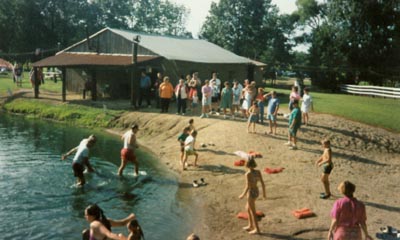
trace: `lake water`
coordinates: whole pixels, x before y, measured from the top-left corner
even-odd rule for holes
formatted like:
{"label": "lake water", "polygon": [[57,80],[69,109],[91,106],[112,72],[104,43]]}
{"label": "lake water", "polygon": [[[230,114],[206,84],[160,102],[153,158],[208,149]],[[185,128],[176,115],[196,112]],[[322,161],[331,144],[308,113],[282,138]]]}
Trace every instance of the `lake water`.
{"label": "lake water", "polygon": [[[124,172],[125,177],[119,178],[116,173],[120,162],[120,150],[122,143],[119,137],[97,132],[98,140],[91,153],[91,163],[98,173],[85,174],[87,184],[82,188],[74,187],[75,179],[71,167],[72,155],[65,161],[60,160],[61,154],[78,145],[81,140],[91,134],[91,131],[42,121],[28,120],[21,117],[0,114],[0,239],[81,239],[81,231],[89,226],[84,217],[84,210],[89,204],[96,203],[104,210],[107,217],[116,219],[125,217],[132,212],[136,214],[145,234],[146,240],[157,239],[183,239],[188,235],[194,214],[187,203],[189,199],[185,196],[178,195],[178,187],[177,176],[169,171],[153,157],[142,150],[137,153],[141,166],[141,171],[147,172],[147,176],[133,177],[133,165],[129,163]],[[127,234],[126,227],[121,228],[113,228],[113,232]]]}

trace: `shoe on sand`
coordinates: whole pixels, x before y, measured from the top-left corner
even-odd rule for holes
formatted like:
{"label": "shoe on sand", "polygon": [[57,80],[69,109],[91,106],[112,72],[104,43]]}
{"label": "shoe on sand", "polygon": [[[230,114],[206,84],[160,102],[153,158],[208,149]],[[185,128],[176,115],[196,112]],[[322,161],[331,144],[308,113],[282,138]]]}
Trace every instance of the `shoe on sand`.
{"label": "shoe on sand", "polygon": [[288,142],[284,143],[284,145],[289,146],[291,146],[291,142]]}
{"label": "shoe on sand", "polygon": [[199,185],[197,181],[198,180],[194,180],[192,184],[194,188],[200,187],[199,186]]}

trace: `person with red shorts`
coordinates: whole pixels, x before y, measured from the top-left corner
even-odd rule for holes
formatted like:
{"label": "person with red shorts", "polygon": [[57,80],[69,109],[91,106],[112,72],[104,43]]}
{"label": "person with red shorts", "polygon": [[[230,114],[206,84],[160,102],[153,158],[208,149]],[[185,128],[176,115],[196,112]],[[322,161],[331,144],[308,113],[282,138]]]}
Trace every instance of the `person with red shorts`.
{"label": "person with red shorts", "polygon": [[136,134],[139,130],[138,125],[134,124],[129,131],[122,135],[121,139],[124,141],[124,145],[122,149],[121,150],[121,164],[118,170],[118,175],[121,176],[125,167],[128,162],[132,162],[134,164],[135,168],[135,176],[137,176],[139,171],[139,165],[137,159],[136,160],[135,149],[139,147],[138,146],[136,140]]}

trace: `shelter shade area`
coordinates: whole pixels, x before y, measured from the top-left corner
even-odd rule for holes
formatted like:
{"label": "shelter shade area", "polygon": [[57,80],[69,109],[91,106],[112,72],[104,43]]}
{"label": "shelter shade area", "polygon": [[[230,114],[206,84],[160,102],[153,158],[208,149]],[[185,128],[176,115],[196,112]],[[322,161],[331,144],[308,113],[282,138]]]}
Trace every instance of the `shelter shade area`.
{"label": "shelter shade area", "polygon": [[33,68],[44,67],[58,67],[62,72],[63,77],[62,94],[62,100],[66,102],[66,91],[80,93],[85,90],[90,90],[92,100],[96,100],[98,95],[105,95],[113,99],[131,99],[132,105],[139,93],[140,74],[143,69],[151,79],[155,80],[157,73],[161,72],[164,76],[169,76],[171,82],[175,85],[180,77],[197,71],[201,80],[210,79],[212,72],[217,72],[221,82],[247,79],[261,82],[265,64],[242,57],[204,40],[136,33],[129,31],[106,28],[89,37],[59,52],[55,55],[41,60],[33,64]]}

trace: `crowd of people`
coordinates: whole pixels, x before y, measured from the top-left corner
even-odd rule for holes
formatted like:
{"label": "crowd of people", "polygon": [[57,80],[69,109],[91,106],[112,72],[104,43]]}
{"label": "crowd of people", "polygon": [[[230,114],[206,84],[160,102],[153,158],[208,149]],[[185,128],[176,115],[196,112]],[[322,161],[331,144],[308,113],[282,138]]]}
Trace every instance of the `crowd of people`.
{"label": "crowd of people", "polygon": [[[201,118],[207,118],[211,113],[221,111],[225,119],[229,111],[233,120],[236,113],[241,114],[248,119],[247,132],[255,133],[256,123],[263,123],[264,117],[264,107],[267,106],[266,119],[269,123],[269,130],[267,134],[276,134],[278,112],[280,108],[276,91],[265,93],[263,88],[256,88],[255,83],[244,80],[244,86],[234,80],[232,88],[229,82],[224,82],[221,90],[221,81],[213,74],[211,80],[205,80],[203,86],[199,87],[201,82],[196,73],[190,76],[180,78],[178,83],[174,88],[166,75],[163,79],[159,73],[157,84],[159,88],[157,96],[162,113],[168,112],[170,99],[175,94],[177,102],[177,114],[185,115],[188,105],[194,113],[198,101],[202,102]],[[332,220],[327,239],[342,240],[361,240],[363,232],[366,239],[372,239],[367,232],[365,206],[353,196],[355,185],[347,180],[340,184],[338,190],[345,196],[335,202],[331,212]],[[96,205],[91,205],[85,211],[85,218],[90,224],[90,229],[83,231],[83,239],[144,239],[144,234],[134,214],[128,215],[125,219],[113,220],[105,217],[102,209]],[[246,162],[245,187],[239,198],[247,197],[246,209],[248,214],[248,225],[243,228],[251,234],[257,234],[261,232],[258,224],[255,203],[259,196],[258,182],[262,185],[262,198],[266,198],[265,185],[260,171],[256,169],[257,164],[253,156],[250,156]],[[297,132],[301,125],[309,123],[309,111],[313,110],[312,99],[307,88],[303,89],[303,97],[298,92],[298,86],[293,86],[289,98],[288,131],[288,142],[284,144],[293,150],[297,149]],[[194,120],[192,117],[177,139],[180,145],[180,164],[183,172],[190,166],[197,167],[199,155],[196,149],[196,139],[198,132],[194,125]],[[79,146],[72,149],[62,156],[63,161],[71,154],[75,153],[72,163],[73,174],[77,177],[77,185],[85,185],[84,171],[86,167],[89,172],[95,171],[89,162],[89,152],[96,142],[96,137],[92,135],[80,142]],[[135,124],[120,137],[124,142],[121,151],[121,164],[118,170],[118,175],[122,175],[126,166],[130,161],[134,166],[134,175],[137,176],[139,172],[139,162],[136,157],[135,150],[139,146],[135,137],[140,127]],[[329,199],[332,195],[330,188],[329,177],[333,169],[332,152],[330,142],[327,138],[321,141],[323,153],[315,162],[316,166],[322,168],[321,180],[324,191],[320,195],[320,199]],[[130,233],[127,238],[122,234],[115,234],[111,232],[111,227],[117,227],[126,225]],[[143,90],[149,88],[151,82],[143,73]],[[186,239],[199,239],[198,235],[192,234]],[[188,156],[194,156],[193,164],[188,163]],[[149,95],[143,94],[141,101]],[[298,101],[302,100],[301,109]]]}

